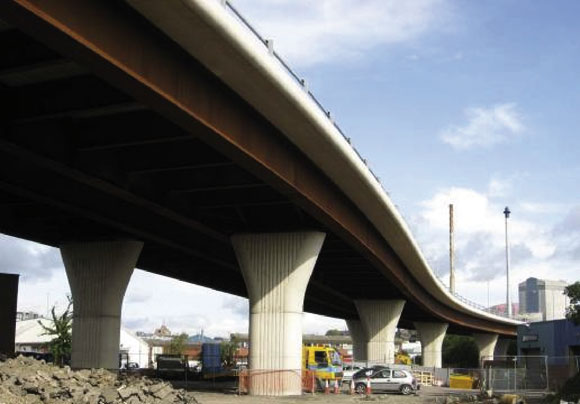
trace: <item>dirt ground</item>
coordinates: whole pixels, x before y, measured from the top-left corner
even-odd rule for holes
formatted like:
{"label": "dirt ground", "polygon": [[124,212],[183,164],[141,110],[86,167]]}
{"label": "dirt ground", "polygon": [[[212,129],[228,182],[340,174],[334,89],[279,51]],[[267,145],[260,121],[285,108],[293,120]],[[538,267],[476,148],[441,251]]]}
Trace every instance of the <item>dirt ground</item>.
{"label": "dirt ground", "polygon": [[[237,394],[235,383],[228,383],[218,384],[210,382],[194,382],[189,384],[187,389],[194,399],[200,404],[280,404],[309,403],[330,404],[374,402],[378,404],[388,403],[395,404],[427,404],[466,403],[470,402],[476,404],[472,399],[480,392],[476,390],[462,390],[439,387],[424,387],[415,395],[405,396],[398,394],[374,394],[369,398],[357,395],[351,396],[346,389],[337,395],[333,394],[326,395],[322,393],[310,394],[306,393],[299,397],[260,397]],[[525,398],[528,404],[541,403],[542,395],[537,395]]]}
{"label": "dirt ground", "polygon": [[[318,393],[314,394],[306,393],[299,397],[260,397],[237,394],[235,383],[190,382],[186,388],[199,404],[255,404],[278,403],[282,404],[305,403],[335,404],[344,403],[374,402],[381,403],[432,404],[444,404],[447,396],[463,397],[477,394],[478,390],[454,390],[446,388],[432,387],[423,387],[416,395],[404,396],[396,393],[388,394],[372,394],[371,399],[358,395],[350,395],[345,388],[339,395]],[[184,385],[180,384],[176,387],[184,388]]]}

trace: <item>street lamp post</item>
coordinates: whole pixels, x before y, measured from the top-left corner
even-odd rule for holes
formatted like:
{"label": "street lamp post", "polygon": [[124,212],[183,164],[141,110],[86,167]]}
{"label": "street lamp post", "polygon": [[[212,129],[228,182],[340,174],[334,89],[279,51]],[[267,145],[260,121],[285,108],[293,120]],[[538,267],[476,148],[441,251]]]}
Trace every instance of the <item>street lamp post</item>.
{"label": "street lamp post", "polygon": [[507,313],[508,317],[512,317],[512,310],[510,294],[510,258],[509,249],[508,226],[508,219],[511,212],[506,205],[504,212],[505,218],[505,234],[506,256],[506,284],[507,282],[506,297]]}

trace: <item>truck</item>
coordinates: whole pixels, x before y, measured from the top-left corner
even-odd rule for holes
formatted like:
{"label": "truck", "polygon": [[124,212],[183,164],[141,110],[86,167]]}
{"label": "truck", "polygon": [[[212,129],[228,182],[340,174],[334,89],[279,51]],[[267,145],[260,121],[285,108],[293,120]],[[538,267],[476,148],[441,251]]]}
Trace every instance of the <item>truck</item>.
{"label": "truck", "polygon": [[339,353],[333,348],[329,346],[319,345],[304,345],[302,352],[302,369],[313,372],[318,384],[320,388],[324,387],[327,379],[331,385],[335,382],[342,383],[343,371],[342,359]]}
{"label": "truck", "polygon": [[187,356],[176,354],[160,354],[156,356],[156,364],[155,377],[170,380],[187,380],[189,371]]}

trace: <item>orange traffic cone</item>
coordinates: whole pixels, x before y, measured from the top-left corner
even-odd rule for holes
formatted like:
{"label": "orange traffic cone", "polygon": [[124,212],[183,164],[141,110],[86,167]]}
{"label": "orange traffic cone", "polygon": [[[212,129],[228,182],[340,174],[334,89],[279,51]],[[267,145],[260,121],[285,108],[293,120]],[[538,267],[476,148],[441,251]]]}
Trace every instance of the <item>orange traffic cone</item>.
{"label": "orange traffic cone", "polygon": [[339,385],[338,380],[334,380],[334,394],[339,394]]}
{"label": "orange traffic cone", "polygon": [[325,389],[324,393],[327,394],[331,393],[330,392],[328,379],[326,379],[325,384]]}
{"label": "orange traffic cone", "polygon": [[366,395],[369,396],[370,396],[372,392],[371,391],[371,386],[370,377],[367,377],[366,388]]}

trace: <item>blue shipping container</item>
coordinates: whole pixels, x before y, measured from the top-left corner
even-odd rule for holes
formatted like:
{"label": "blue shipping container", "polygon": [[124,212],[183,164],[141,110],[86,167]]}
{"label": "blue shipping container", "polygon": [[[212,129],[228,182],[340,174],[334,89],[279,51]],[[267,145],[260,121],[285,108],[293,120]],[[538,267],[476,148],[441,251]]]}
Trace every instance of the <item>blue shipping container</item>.
{"label": "blue shipping container", "polygon": [[202,346],[202,370],[205,374],[212,373],[218,373],[222,371],[221,356],[221,347],[219,343],[204,343]]}

